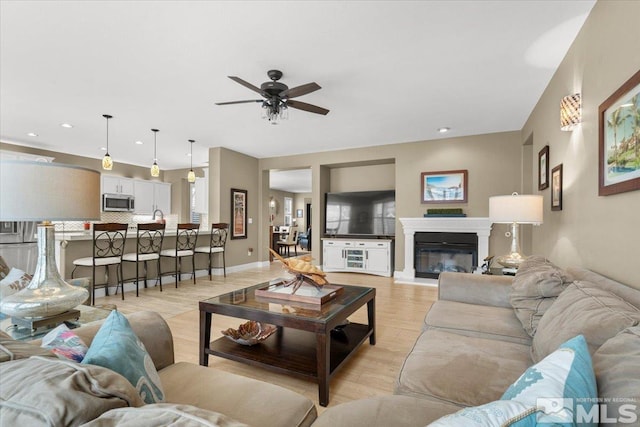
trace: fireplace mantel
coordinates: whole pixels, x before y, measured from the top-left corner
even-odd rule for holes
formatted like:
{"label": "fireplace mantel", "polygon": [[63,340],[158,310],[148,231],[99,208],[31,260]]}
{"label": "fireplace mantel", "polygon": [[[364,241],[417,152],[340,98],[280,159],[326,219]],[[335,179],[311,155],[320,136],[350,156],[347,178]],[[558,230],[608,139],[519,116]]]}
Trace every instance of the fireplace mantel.
{"label": "fireplace mantel", "polygon": [[[405,249],[404,252],[404,270],[396,273],[396,278],[409,280],[415,278],[414,258],[414,236],[416,232],[476,233],[478,237],[478,260],[479,264],[489,255],[489,237],[491,230],[491,224],[488,217],[449,217],[427,218],[422,218],[399,218],[403,228]],[[480,273],[477,269],[476,273]]]}

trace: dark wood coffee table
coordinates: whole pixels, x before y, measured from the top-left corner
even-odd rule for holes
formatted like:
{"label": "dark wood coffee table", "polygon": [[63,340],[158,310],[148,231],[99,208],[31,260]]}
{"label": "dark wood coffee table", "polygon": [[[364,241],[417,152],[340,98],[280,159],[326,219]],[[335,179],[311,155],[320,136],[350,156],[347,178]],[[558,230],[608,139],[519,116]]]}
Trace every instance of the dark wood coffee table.
{"label": "dark wood coffee table", "polygon": [[[334,373],[354,355],[356,349],[368,338],[370,345],[375,345],[375,288],[343,285],[344,291],[334,299],[319,306],[288,301],[256,297],[255,290],[270,284],[267,282],[199,302],[200,314],[200,365],[208,366],[209,354],[314,381],[319,384],[319,404],[326,407],[329,401],[329,382]],[[277,325],[279,330],[270,337],[255,346],[243,346],[223,337],[211,342],[212,313]],[[368,324],[349,323],[343,327],[349,316],[367,303]]]}

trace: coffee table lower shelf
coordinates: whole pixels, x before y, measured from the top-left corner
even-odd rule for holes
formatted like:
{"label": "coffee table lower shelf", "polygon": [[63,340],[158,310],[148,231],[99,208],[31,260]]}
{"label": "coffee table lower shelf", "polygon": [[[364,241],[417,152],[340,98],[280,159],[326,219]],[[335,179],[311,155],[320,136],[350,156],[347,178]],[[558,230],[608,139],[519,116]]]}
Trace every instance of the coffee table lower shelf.
{"label": "coffee table lower shelf", "polygon": [[[246,346],[235,343],[224,337],[211,342],[209,348],[204,351],[209,354],[305,379],[311,379],[318,383],[320,380],[318,375],[316,333],[289,328],[278,327],[278,331],[266,340],[253,346]],[[336,370],[354,354],[354,350],[364,342],[373,333],[366,324],[350,323],[337,332],[331,332],[330,355],[330,378]]]}

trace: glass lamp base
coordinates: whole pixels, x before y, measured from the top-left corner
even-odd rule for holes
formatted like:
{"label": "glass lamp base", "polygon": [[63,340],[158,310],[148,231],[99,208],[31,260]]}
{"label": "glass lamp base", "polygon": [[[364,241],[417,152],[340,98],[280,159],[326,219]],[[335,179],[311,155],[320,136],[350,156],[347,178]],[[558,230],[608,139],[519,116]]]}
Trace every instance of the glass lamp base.
{"label": "glass lamp base", "polygon": [[89,294],[86,289],[68,284],[61,277],[58,271],[55,260],[55,244],[54,227],[50,225],[38,225],[38,260],[33,279],[27,287],[20,291],[3,299],[0,303],[0,311],[10,316],[24,318],[39,318],[53,316],[67,311],[81,304],[88,299]]}

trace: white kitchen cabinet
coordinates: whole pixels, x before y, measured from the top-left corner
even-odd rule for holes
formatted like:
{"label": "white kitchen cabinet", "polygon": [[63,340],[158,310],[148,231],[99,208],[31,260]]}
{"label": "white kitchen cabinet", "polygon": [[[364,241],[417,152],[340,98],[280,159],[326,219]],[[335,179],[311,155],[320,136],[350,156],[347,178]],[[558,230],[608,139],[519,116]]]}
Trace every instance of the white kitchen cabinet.
{"label": "white kitchen cabinet", "polygon": [[171,184],[159,182],[143,180],[135,180],[135,213],[151,215],[156,209],[160,209],[165,216],[171,213]]}
{"label": "white kitchen cabinet", "polygon": [[134,193],[134,180],[129,178],[125,178],[116,176],[106,175],[101,176],[102,193],[116,194],[133,195]]}
{"label": "white kitchen cabinet", "polygon": [[154,185],[154,199],[155,209],[160,209],[165,216],[171,213],[171,183],[163,183],[155,182]]}
{"label": "white kitchen cabinet", "polygon": [[194,184],[195,190],[195,196],[194,211],[198,213],[208,213],[208,178],[197,178]]}
{"label": "white kitchen cabinet", "polygon": [[392,272],[393,240],[387,240],[377,239],[363,240],[341,239],[323,239],[323,269],[327,272],[333,271],[358,272],[383,276],[390,277]]}

